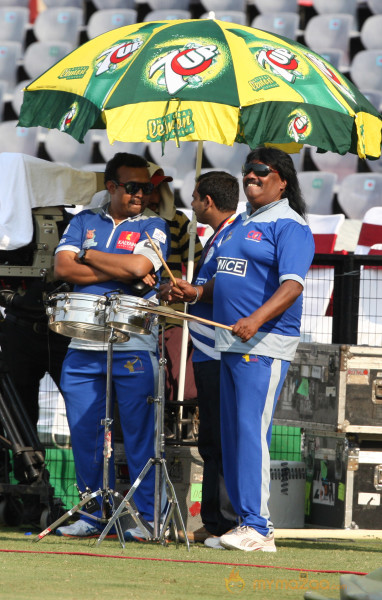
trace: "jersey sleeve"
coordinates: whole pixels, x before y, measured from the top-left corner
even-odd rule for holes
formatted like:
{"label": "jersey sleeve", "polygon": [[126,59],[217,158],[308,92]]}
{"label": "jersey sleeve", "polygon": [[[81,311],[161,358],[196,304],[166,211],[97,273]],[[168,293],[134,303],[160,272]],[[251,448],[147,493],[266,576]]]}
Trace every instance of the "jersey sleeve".
{"label": "jersey sleeve", "polygon": [[161,256],[166,260],[169,252],[170,244],[170,236],[169,229],[164,219],[157,217],[147,219],[143,226],[141,238],[135,247],[133,253],[142,255],[148,258],[152,263],[155,271],[161,270],[162,265],[161,261],[152,247],[151,243],[146,234],[147,232],[148,234],[157,248]]}
{"label": "jersey sleeve", "polygon": [[280,284],[284,281],[291,279],[297,281],[304,287],[304,280],[313,260],[315,248],[313,236],[309,227],[295,221],[285,220],[280,220],[276,226],[276,239],[277,255],[279,270],[279,280]]}
{"label": "jersey sleeve", "polygon": [[82,219],[78,214],[72,217],[63,234],[56,249],[56,253],[63,250],[68,250],[77,253],[81,250],[83,241],[83,234]]}

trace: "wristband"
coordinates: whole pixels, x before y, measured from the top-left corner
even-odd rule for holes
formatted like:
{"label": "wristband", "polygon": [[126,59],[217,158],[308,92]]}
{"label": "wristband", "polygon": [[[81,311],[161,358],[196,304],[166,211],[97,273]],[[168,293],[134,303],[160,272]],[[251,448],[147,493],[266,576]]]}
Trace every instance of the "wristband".
{"label": "wristband", "polygon": [[187,303],[190,305],[193,305],[197,303],[199,299],[200,295],[199,289],[197,287],[193,286],[196,292],[196,296],[194,300]]}

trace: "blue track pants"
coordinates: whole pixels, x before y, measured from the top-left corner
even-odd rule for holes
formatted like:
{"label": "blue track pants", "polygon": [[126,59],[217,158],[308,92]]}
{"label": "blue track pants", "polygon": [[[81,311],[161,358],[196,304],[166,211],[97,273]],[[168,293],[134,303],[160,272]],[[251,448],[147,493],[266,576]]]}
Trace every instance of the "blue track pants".
{"label": "blue track pants", "polygon": [[237,353],[221,352],[221,428],[224,476],[228,493],[235,512],[242,518],[242,525],[251,526],[264,536],[273,529],[268,508],[270,477],[270,459],[269,450],[271,439],[273,414],[290,362],[270,358],[266,356],[244,355]]}

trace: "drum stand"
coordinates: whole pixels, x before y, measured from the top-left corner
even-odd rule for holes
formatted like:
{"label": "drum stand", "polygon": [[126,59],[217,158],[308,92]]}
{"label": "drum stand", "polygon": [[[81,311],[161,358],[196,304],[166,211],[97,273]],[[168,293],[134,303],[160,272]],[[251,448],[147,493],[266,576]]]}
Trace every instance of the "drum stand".
{"label": "drum stand", "polygon": [[[87,516],[96,522],[107,523],[109,520],[115,506],[116,502],[120,503],[124,500],[123,495],[109,488],[109,475],[110,459],[112,450],[111,435],[111,426],[113,422],[111,416],[112,380],[112,370],[113,344],[117,339],[113,327],[111,327],[108,341],[107,358],[107,377],[105,418],[100,423],[104,425],[103,472],[103,488],[93,492],[86,486],[85,492],[80,492],[80,502],[64,514],[33,539],[37,542],[59,526],[69,518],[76,513]],[[117,535],[124,548],[124,542],[123,529],[118,517],[114,522]],[[102,498],[102,517],[93,516],[91,513],[99,510],[99,504],[96,500],[97,496]],[[136,520],[136,508],[130,504],[126,506],[132,517]],[[130,337],[124,332],[126,338]]]}
{"label": "drum stand", "polygon": [[[164,357],[164,323],[162,323],[162,355],[159,361],[158,396],[154,398],[148,398],[148,401],[155,404],[155,440],[154,444],[155,456],[149,459],[145,466],[116,510],[98,539],[96,546],[103,541],[113,525],[118,526],[119,519],[125,514],[124,509],[130,514],[148,541],[159,541],[164,545],[166,541],[166,533],[170,524],[177,545],[178,543],[178,532],[177,525],[182,530],[188,551],[191,549],[177,499],[174,487],[169,477],[164,456],[165,445],[164,424],[165,378],[165,365],[167,361]],[[153,465],[155,469],[154,523],[153,527],[146,523],[137,512],[132,511],[130,502],[136,490]],[[167,498],[166,508],[162,512],[162,497],[165,490]],[[125,545],[123,536],[118,536],[123,549]]]}

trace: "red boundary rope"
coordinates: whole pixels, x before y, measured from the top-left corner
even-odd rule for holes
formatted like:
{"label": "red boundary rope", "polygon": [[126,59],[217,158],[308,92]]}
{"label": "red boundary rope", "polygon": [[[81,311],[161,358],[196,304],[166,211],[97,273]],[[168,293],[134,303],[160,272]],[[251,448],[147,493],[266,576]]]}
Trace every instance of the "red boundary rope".
{"label": "red boundary rope", "polygon": [[30,553],[37,554],[60,555],[65,555],[82,556],[104,558],[131,560],[143,560],[148,561],[177,563],[194,564],[206,564],[227,566],[240,567],[270,568],[274,569],[303,572],[324,573],[343,574],[364,575],[368,574],[364,572],[324,569],[308,569],[268,565],[263,565],[240,563],[236,563],[213,561],[205,561],[163,558],[138,557],[126,556],[109,555],[92,553],[76,552],[50,551],[16,550],[8,549],[0,549],[0,552],[17,553]]}

